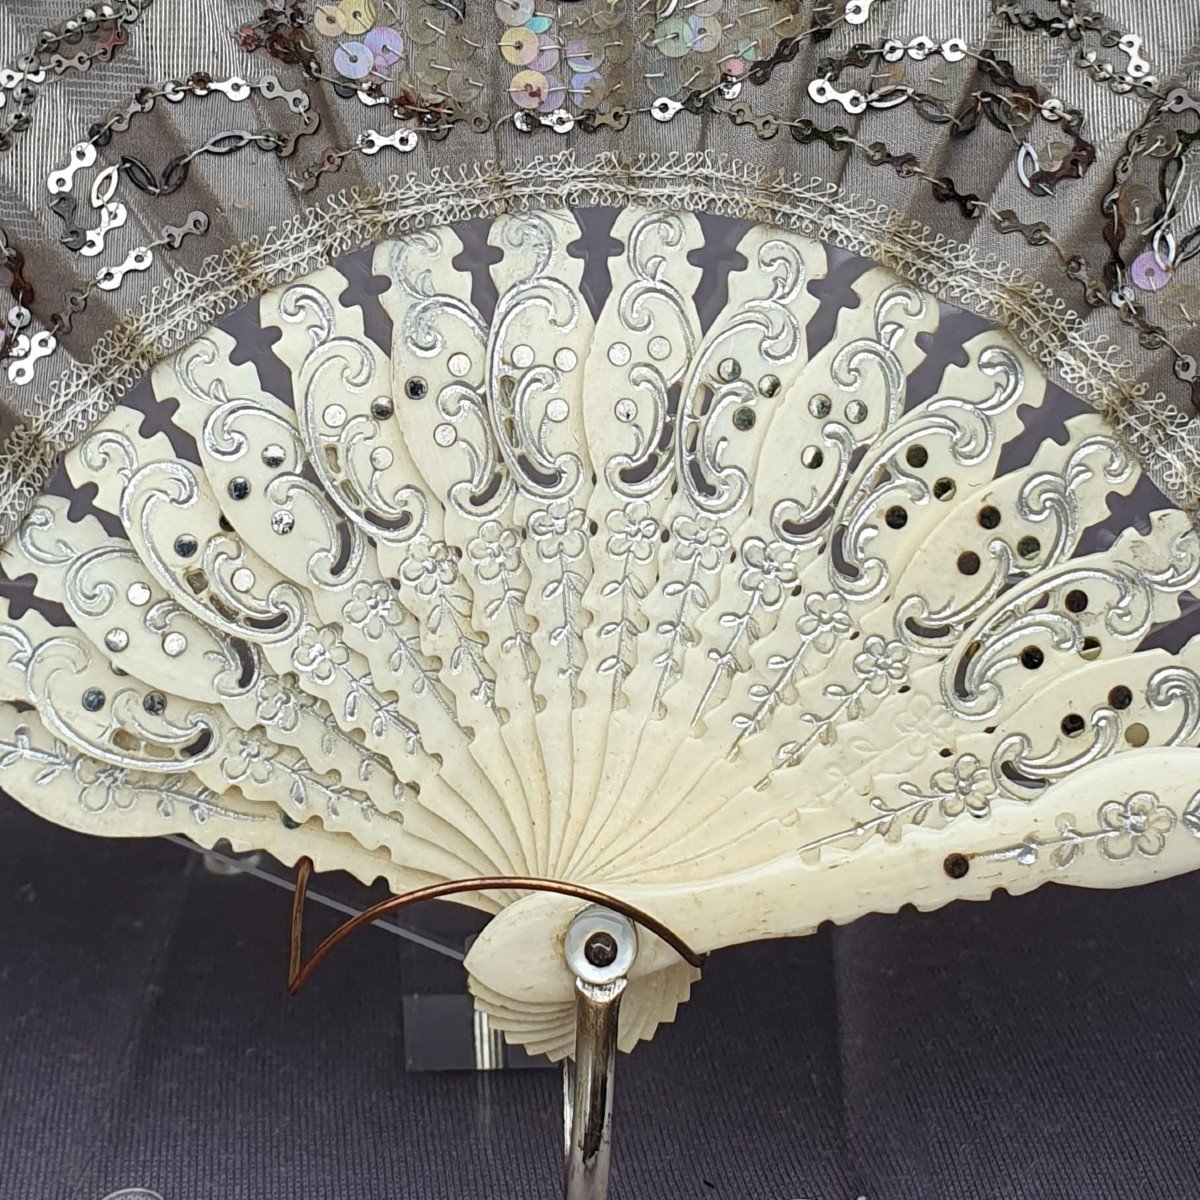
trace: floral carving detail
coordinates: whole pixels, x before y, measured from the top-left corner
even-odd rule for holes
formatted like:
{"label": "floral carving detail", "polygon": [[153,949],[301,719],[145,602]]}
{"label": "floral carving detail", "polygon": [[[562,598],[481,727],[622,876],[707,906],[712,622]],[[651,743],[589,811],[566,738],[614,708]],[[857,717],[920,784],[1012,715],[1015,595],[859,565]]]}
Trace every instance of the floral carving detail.
{"label": "floral carving detail", "polygon": [[886,641],[881,635],[870,635],[864,640],[863,649],[854,659],[854,671],[863,680],[866,690],[875,695],[881,695],[890,689],[892,685],[901,682],[907,677],[910,652],[904,644],[897,640]]}
{"label": "floral carving detail", "polygon": [[458,579],[459,563],[454,550],[446,543],[422,536],[412,543],[409,556],[401,566],[401,579],[415,588],[420,597],[429,598],[451,587]]}
{"label": "floral carving detail", "polygon": [[230,782],[237,783],[248,778],[260,785],[268,783],[274,775],[273,762],[279,749],[275,744],[247,732],[238,731],[230,738],[229,751],[222,763],[222,772]]}
{"label": "floral carving detail", "polygon": [[[850,631],[852,624],[844,599],[836,593],[811,592],[805,598],[803,612],[795,624],[800,637],[799,647],[790,655],[772,655],[767,662],[767,668],[776,674],[772,683],[754,683],[749,687],[748,696],[756,705],[753,712],[738,713],[732,719],[733,726],[739,731],[733,749],[737,750],[745,739],[764,730],[781,704],[792,703],[796,694],[796,679],[803,660],[810,649],[822,655],[829,655]],[[797,748],[798,743],[793,742],[780,750]]]}
{"label": "floral carving detail", "polygon": [[1098,814],[1099,824],[1108,831],[1099,838],[1099,848],[1109,859],[1120,860],[1133,856],[1154,857],[1165,848],[1167,836],[1174,828],[1176,819],[1172,810],[1161,804],[1153,793],[1144,792],[1133,795],[1123,802],[1112,800],[1101,807]]}
{"label": "floral carving detail", "polygon": [[671,531],[676,543],[676,553],[682,561],[694,564],[697,569],[706,573],[715,573],[726,560],[730,546],[730,539],[727,531],[712,518],[705,515],[696,516],[680,515],[672,522]]}
{"label": "floral carving detail", "polygon": [[573,506],[566,500],[558,500],[544,508],[533,511],[528,518],[527,527],[530,534],[535,540],[538,555],[545,562],[554,562],[560,560],[575,561],[583,556],[587,545],[586,524],[586,515],[583,510]]}
{"label": "floral carving detail", "polygon": [[910,702],[896,718],[896,730],[902,736],[904,744],[919,743],[921,751],[929,741],[944,742],[948,740],[954,727],[954,722],[945,707],[934,702],[928,695],[917,693],[910,696]]}
{"label": "floral carving detail", "polygon": [[467,554],[474,565],[477,576],[482,582],[491,583],[502,577],[516,572],[520,566],[520,540],[515,530],[501,525],[497,520],[489,519],[481,525],[477,534],[467,545]]}
{"label": "floral carving detail", "polygon": [[743,569],[739,582],[743,589],[758,596],[758,603],[768,611],[776,609],[798,581],[799,575],[795,548],[780,541],[767,542],[760,538],[748,538],[742,545],[741,554]]}
{"label": "floral carving detail", "polygon": [[658,521],[649,515],[649,505],[642,500],[628,502],[624,508],[611,510],[604,523],[611,533],[607,543],[608,552],[616,558],[628,558],[641,563],[649,561],[660,543],[660,527]]}
{"label": "floral carving detail", "polygon": [[88,757],[83,757],[77,760],[74,770],[74,777],[79,786],[80,805],[88,812],[97,814],[113,810],[127,810],[133,807],[137,799],[137,794],[128,784],[127,773],[123,768]]}
{"label": "floral carving detail", "polygon": [[[974,754],[966,753],[957,758],[952,766],[934,773],[931,780],[931,790],[943,815],[949,818],[954,818],[967,811],[976,816],[983,816],[990,810],[993,782],[990,772]],[[901,785],[901,791],[908,791],[908,785]]]}
{"label": "floral carving detail", "polygon": [[806,643],[823,656],[832,653],[838,642],[850,632],[851,622],[844,599],[836,593],[811,593],[805,597],[804,614],[797,620],[797,629]]}
{"label": "floral carving detail", "polygon": [[334,628],[306,625],[300,631],[298,644],[292,654],[292,662],[300,671],[322,685],[330,683],[335,677],[339,669],[348,662],[349,654],[339,637],[338,632]]}
{"label": "floral carving detail", "polygon": [[351,599],[343,610],[346,620],[356,627],[362,629],[368,638],[375,640],[382,637],[386,629],[396,623],[397,611],[397,598],[391,585],[384,581],[361,581],[355,585],[351,593]]}
{"label": "floral carving detail", "polygon": [[275,676],[266,676],[259,684],[257,691],[257,715],[259,720],[276,726],[287,733],[295,730],[299,723],[302,706],[296,693]]}
{"label": "floral carving detail", "polygon": [[731,543],[728,531],[706,514],[694,516],[684,514],[676,517],[671,526],[675,553],[679,560],[691,566],[685,580],[673,580],[664,586],[663,595],[679,602],[673,619],[658,624],[657,631],[666,644],[653,660],[661,669],[654,699],[655,711],[661,711],[662,697],[681,675],[684,654],[697,640],[691,608],[700,613],[710,605],[711,598],[696,576],[716,573],[726,561]]}
{"label": "floral carving detail", "polygon": [[[1063,869],[1071,865],[1090,842],[1110,862],[1120,862],[1135,858],[1153,858],[1162,853],[1177,822],[1176,813],[1151,792],[1136,792],[1124,800],[1108,801],[1101,805],[1097,814],[1097,828],[1086,832],[1075,828],[1073,816],[1065,815],[1058,822],[1059,837],[1042,839],[1032,833],[1019,844],[992,851],[987,857],[994,860],[1014,859],[1023,866],[1031,866],[1039,861],[1042,851],[1050,850],[1052,867]],[[1184,824],[1189,827],[1185,810]]]}

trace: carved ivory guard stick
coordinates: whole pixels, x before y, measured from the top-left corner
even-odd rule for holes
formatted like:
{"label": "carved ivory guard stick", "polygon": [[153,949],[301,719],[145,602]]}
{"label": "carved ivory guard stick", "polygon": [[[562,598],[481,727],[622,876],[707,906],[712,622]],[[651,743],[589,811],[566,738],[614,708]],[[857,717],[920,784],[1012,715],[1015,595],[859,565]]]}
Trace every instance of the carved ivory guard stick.
{"label": "carved ivory guard stick", "polygon": [[576,917],[569,928],[565,946],[567,964],[576,977],[576,1039],[574,1059],[568,1060],[564,1075],[564,1122],[566,1139],[564,1175],[564,1200],[605,1200],[608,1194],[611,1156],[614,1075],[620,1003],[638,947],[635,926],[623,916],[599,906],[590,906]]}

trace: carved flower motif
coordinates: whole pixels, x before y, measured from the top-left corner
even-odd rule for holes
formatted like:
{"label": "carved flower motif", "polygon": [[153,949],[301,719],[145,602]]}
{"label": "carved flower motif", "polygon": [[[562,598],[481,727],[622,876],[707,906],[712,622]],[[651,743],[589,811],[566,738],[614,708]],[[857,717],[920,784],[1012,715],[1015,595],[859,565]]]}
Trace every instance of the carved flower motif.
{"label": "carved flower motif", "polygon": [[851,628],[851,621],[842,597],[834,593],[823,594],[814,592],[805,597],[805,612],[797,622],[797,629],[801,636],[809,640],[816,651],[821,654],[830,654],[839,641],[848,634]]}
{"label": "carved flower motif", "polygon": [[961,756],[949,767],[933,774],[930,785],[938,799],[940,809],[946,817],[953,818],[966,811],[980,817],[989,811],[992,782],[990,773],[975,755],[969,753]]}
{"label": "carved flower motif", "polygon": [[671,531],[676,541],[676,553],[683,562],[694,562],[699,569],[707,573],[712,573],[718,570],[725,561],[730,545],[730,539],[727,531],[710,517],[703,515],[696,517],[681,515],[672,522]]}
{"label": "carved flower motif", "polygon": [[230,740],[229,751],[222,764],[222,771],[230,781],[236,783],[249,777],[257,784],[266,784],[273,775],[271,762],[279,751],[275,744],[239,730]]}
{"label": "carved flower motif", "polygon": [[649,513],[649,506],[643,501],[637,500],[626,504],[624,508],[611,511],[606,518],[606,524],[611,534],[607,543],[607,550],[615,557],[622,558],[628,555],[638,562],[647,562],[653,555],[659,542],[659,524]]}
{"label": "carved flower motif", "polygon": [[758,592],[761,605],[768,610],[773,610],[782,603],[785,593],[792,590],[800,576],[795,557],[795,549],[780,541],[767,542],[754,536],[742,544],[743,569],[739,584],[748,592]]}
{"label": "carved flower motif", "polygon": [[[896,715],[896,730],[908,742],[918,738],[924,747],[931,742],[945,741],[954,725],[953,719],[945,706],[936,702],[925,694],[917,692],[910,696],[904,711]],[[920,754],[925,754],[922,747]]]}
{"label": "carved flower motif", "polygon": [[300,705],[295,694],[277,677],[267,677],[259,684],[257,714],[259,721],[276,725],[284,731],[294,730],[299,723]]}
{"label": "carved flower motif", "polygon": [[1167,836],[1175,826],[1175,816],[1172,810],[1160,803],[1157,796],[1147,791],[1132,795],[1124,801],[1110,801],[1100,808],[1098,818],[1101,825],[1106,831],[1100,841],[1100,848],[1107,858],[1119,860],[1126,859],[1135,854],[1146,857],[1156,856],[1165,848]]}
{"label": "carved flower motif", "polygon": [[904,644],[897,640],[886,641],[881,635],[870,635],[865,639],[862,651],[855,657],[853,665],[855,673],[863,680],[868,691],[875,695],[880,695],[889,690],[890,686],[906,678],[909,653]]}
{"label": "carved flower motif", "polygon": [[136,802],[136,793],[128,784],[124,769],[92,758],[80,758],[75,764],[73,774],[79,786],[79,798],[81,806],[90,813],[100,813],[114,809],[127,810]]}
{"label": "carved flower motif", "polygon": [[371,640],[380,638],[388,626],[395,622],[396,598],[393,587],[385,581],[359,581],[352,590],[351,599],[344,608],[344,616],[350,623],[364,631]]}
{"label": "carved flower motif", "polygon": [[292,660],[297,669],[310,676],[318,684],[327,684],[336,676],[337,668],[347,663],[349,655],[346,647],[341,643],[335,630],[327,627],[318,628],[307,624],[300,630],[298,647],[293,651]]}
{"label": "carved flower motif", "polygon": [[489,519],[481,525],[476,535],[467,545],[467,552],[476,569],[479,580],[490,584],[503,574],[510,574],[518,570],[520,565],[520,540],[515,530],[504,526],[494,519]]}
{"label": "carved flower motif", "polygon": [[407,583],[414,586],[419,595],[427,598],[454,584],[458,575],[458,559],[451,547],[444,542],[435,542],[427,537],[421,537],[412,543],[409,556],[401,566],[401,578]]}
{"label": "carved flower motif", "polygon": [[552,562],[560,558],[573,561],[581,557],[586,549],[586,514],[580,508],[572,508],[567,500],[557,500],[545,508],[534,511],[528,519],[528,531],[535,538],[539,557],[546,562]]}

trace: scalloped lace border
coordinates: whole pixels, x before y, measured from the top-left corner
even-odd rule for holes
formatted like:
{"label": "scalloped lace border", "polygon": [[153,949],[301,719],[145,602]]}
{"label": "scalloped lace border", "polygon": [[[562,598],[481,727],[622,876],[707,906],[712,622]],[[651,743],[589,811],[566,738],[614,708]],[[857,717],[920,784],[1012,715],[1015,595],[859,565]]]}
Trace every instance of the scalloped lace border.
{"label": "scalloped lace border", "polygon": [[276,286],[292,281],[367,243],[415,229],[536,208],[649,205],[753,220],[791,229],[872,259],[941,299],[999,324],[1061,384],[1097,409],[1136,453],[1153,480],[1175,502],[1193,514],[1200,505],[1200,448],[1186,431],[1187,417],[1148,395],[1117,345],[1087,330],[1079,316],[1046,287],[994,257],[945,237],[882,204],[848,194],[831,181],[786,174],[705,151],[626,158],[606,152],[582,164],[572,150],[512,167],[494,163],[392,177],[382,187],[341,190],[277,229],[208,257],[197,274],[178,268],[94,344],[91,363],[74,362],[49,384],[43,406],[9,435],[0,467],[0,534],[8,536],[40,493],[59,453],[71,446],[153,366],[181,348],[229,311]]}

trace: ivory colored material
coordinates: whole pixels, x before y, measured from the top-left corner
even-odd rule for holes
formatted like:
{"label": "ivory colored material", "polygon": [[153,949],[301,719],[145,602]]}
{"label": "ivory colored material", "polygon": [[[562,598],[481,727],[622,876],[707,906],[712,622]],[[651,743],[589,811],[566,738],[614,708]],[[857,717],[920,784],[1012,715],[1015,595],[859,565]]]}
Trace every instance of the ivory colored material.
{"label": "ivory colored material", "polygon": [[[0,786],[49,819],[92,833],[127,837],[177,832],[384,879],[393,890],[475,875],[534,875],[585,883],[647,908],[700,950],[813,930],[820,922],[1061,881],[1103,887],[1137,884],[1200,865],[1199,643],[1156,649],[1200,575],[1200,544],[1183,514],[1167,508],[1110,535],[1110,502],[1138,486],[1140,472],[1097,414],[1072,417],[1037,437],[1025,419],[1046,402],[1043,377],[1001,332],[974,336],[942,370],[924,358],[940,316],[933,301],[880,268],[865,272],[839,307],[829,343],[808,351],[826,255],[818,243],[761,226],[744,236],[723,309],[705,329],[696,312],[698,226],[691,216],[629,209],[616,220],[610,291],[594,319],[582,292],[575,219],[564,213],[506,217],[493,224],[495,312],[480,311],[452,229],[427,230],[376,249],[393,339],[390,355],[371,341],[334,268],[264,295],[259,311],[292,384],[288,400],[267,393],[226,332],[211,330],[152,375],[155,399],[173,407],[171,434],[144,435],[140,413],[118,408],[66,459],[76,502],[44,496],[3,551],[7,577],[33,576],[41,607],[5,609],[0,638]],[[575,1005],[560,946],[578,902],[512,893],[467,898],[497,915],[467,960],[476,1000],[515,1041],[559,1058],[572,1050]],[[696,973],[646,933],[622,1005],[621,1046],[649,1037],[688,995]]]}

